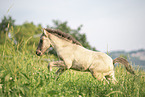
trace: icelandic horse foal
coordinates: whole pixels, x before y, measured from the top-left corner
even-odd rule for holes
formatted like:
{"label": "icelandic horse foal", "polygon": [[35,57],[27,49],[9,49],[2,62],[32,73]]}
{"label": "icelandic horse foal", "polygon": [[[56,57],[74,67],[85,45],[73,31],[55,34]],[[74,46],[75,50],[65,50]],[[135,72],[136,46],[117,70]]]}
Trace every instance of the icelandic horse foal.
{"label": "icelandic horse foal", "polygon": [[36,54],[39,56],[43,55],[44,53],[50,46],[51,45],[57,53],[58,57],[61,58],[62,61],[58,61],[52,62],[49,63],[48,68],[51,72],[53,66],[54,67],[59,67],[59,68],[56,73],[58,76],[68,69],[72,69],[82,71],[87,71],[91,73],[93,77],[99,79],[97,80],[101,80],[105,79],[106,81],[111,79],[111,80],[114,84],[116,81],[114,74],[114,64],[116,63],[120,63],[125,65],[127,71],[133,74],[135,74],[131,67],[131,66],[126,59],[122,58],[119,57],[113,60],[111,57],[104,53],[100,52],[92,51],[85,48],[77,41],[71,36],[70,35],[59,30],[49,29],[44,29],[43,33],[40,38],[40,41],[38,47],[36,51]]}

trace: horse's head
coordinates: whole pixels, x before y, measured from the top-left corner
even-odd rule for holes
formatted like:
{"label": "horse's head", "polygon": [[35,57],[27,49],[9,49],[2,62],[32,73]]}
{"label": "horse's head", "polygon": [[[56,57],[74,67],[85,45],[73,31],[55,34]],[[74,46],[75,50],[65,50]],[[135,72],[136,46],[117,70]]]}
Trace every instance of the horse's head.
{"label": "horse's head", "polygon": [[51,43],[49,38],[48,37],[48,33],[44,28],[44,30],[40,38],[39,44],[36,51],[36,54],[39,56],[43,55],[44,52],[49,48]]}

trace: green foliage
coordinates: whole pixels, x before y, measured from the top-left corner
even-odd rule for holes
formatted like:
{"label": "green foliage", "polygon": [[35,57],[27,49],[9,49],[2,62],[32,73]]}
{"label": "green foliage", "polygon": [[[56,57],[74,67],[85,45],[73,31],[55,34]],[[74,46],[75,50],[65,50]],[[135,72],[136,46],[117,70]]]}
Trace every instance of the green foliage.
{"label": "green foliage", "polygon": [[15,20],[13,20],[11,16],[8,17],[4,16],[0,23],[0,44],[4,44],[5,40],[8,36],[9,33],[8,32],[12,29],[10,28],[14,27],[14,24]]}
{"label": "green foliage", "polygon": [[[28,44],[30,49],[31,49],[34,43],[35,43],[35,46],[37,46],[39,41],[39,37],[35,37],[33,36],[40,35],[42,32],[42,28],[41,24],[37,25],[37,26],[33,24],[33,22],[30,23],[26,22],[21,25],[14,25],[15,20],[14,20],[10,17],[7,18],[5,15],[4,18],[3,18],[1,23],[0,24],[0,37],[1,39],[0,44],[4,44],[4,42],[7,36],[9,38],[13,38],[12,40],[16,42],[14,43],[20,43],[24,40],[25,41],[29,39],[28,43],[26,44]],[[93,50],[97,51],[96,50],[95,48],[90,46],[89,42],[87,41],[86,34],[82,33],[81,32],[82,25],[81,25],[76,29],[72,29],[72,28],[68,26],[67,22],[61,22],[57,20],[54,20],[53,23],[55,25],[51,26],[47,26],[47,27],[61,30],[62,31],[70,34],[77,40],[86,48],[91,49],[89,50]],[[54,51],[51,52],[54,54]],[[7,35],[9,34],[10,36]]]}
{"label": "green foliage", "polygon": [[9,32],[10,28],[13,26],[14,26],[15,19],[14,21],[11,16],[7,17],[5,15],[0,24],[0,28],[1,34],[3,32],[4,33]]}
{"label": "green foliage", "polygon": [[64,96],[65,97],[102,97],[106,96],[117,97],[144,97],[145,95],[145,72],[143,71],[136,71],[137,76],[134,76],[126,72],[125,68],[121,66],[118,66],[115,68],[116,78],[118,81],[118,83],[114,85],[115,84],[109,84],[99,81],[98,80],[93,78],[90,73],[86,73],[70,70],[69,70],[62,74],[58,80],[56,82],[55,78],[55,74],[54,74],[57,68],[54,68],[52,72],[48,72],[47,67],[48,63],[51,61],[58,60],[54,56],[50,55],[39,57],[35,55],[35,46],[33,47],[34,51],[29,51],[31,50],[27,49],[29,47],[26,41],[24,41],[20,42],[24,45],[16,44],[15,46],[14,43],[12,43],[10,39],[6,39],[5,45],[0,45],[0,91],[1,97],[52,97],[56,96],[60,97]]}
{"label": "green foliage", "polygon": [[42,33],[42,26],[40,24],[37,26],[34,25],[32,21],[31,23],[25,22],[24,24],[15,26],[14,31],[14,35],[16,36],[14,36],[16,40],[16,41],[21,42],[22,40],[26,40],[30,38],[31,37],[30,41],[28,41],[28,45],[30,45],[30,46],[34,44],[34,43],[38,43],[35,45],[38,45],[39,39],[39,37],[35,38],[37,37],[34,37],[34,35]]}

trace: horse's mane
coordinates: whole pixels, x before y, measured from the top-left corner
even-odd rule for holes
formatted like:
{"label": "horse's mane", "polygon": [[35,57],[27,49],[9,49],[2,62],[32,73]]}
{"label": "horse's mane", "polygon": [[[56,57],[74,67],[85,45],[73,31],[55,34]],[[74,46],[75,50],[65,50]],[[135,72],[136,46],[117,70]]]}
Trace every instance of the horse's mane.
{"label": "horse's mane", "polygon": [[68,34],[61,31],[57,29],[56,31],[56,29],[52,29],[46,28],[45,30],[52,34],[56,35],[65,39],[72,41],[72,43],[82,46],[80,42],[78,42],[75,38]]}

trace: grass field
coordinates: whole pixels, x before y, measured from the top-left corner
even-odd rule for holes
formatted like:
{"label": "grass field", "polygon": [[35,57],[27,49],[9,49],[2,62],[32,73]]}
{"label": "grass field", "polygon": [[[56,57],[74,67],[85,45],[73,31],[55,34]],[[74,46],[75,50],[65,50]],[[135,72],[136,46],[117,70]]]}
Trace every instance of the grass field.
{"label": "grass field", "polygon": [[[41,57],[36,56],[35,53],[36,48],[37,47],[33,46],[32,50],[26,50],[29,48],[25,42],[21,45],[15,45],[11,43],[10,44],[8,40],[5,44],[0,46],[0,96],[3,97],[57,97],[63,97],[61,96],[70,97],[102,97],[106,96],[115,97],[145,97],[145,72],[143,71],[136,70],[136,72],[137,76],[134,76],[126,72],[125,68],[120,65],[115,67],[115,75],[118,82],[117,84],[104,84],[104,82],[98,81],[92,77],[90,73],[86,73],[70,70],[67,71],[63,74],[60,77],[56,82],[55,77],[54,71],[58,68],[54,68],[52,72],[48,72],[47,67],[49,61],[53,61],[58,59],[53,56],[54,55],[45,55]],[[49,60],[43,60],[47,58]]]}

